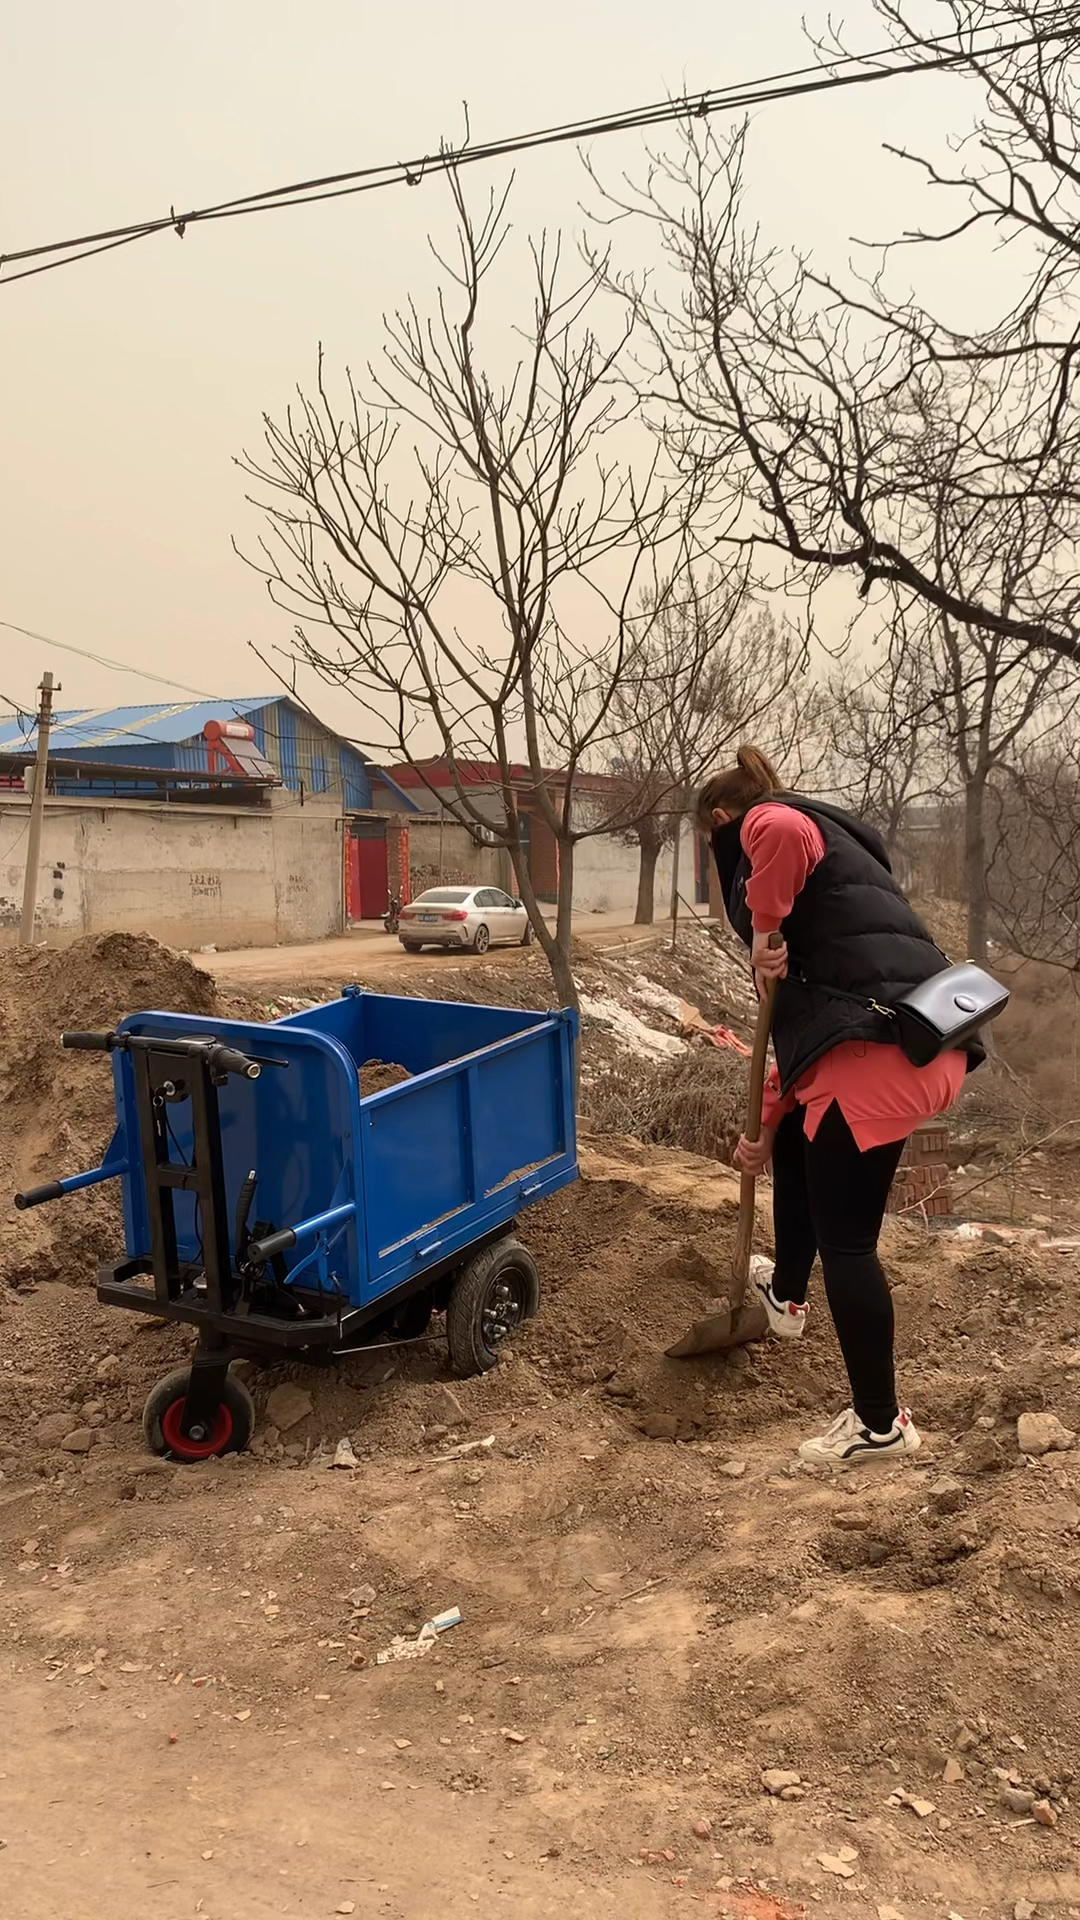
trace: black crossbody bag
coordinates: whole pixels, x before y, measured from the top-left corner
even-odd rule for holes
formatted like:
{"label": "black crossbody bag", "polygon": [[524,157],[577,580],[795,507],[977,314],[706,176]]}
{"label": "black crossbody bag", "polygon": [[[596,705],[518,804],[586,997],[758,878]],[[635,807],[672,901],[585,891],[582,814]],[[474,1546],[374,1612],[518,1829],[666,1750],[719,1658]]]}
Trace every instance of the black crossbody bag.
{"label": "black crossbody bag", "polygon": [[960,1050],[1006,1009],[1010,996],[1008,990],[981,968],[970,961],[948,967],[924,981],[888,1008],[876,1008],[897,1022],[897,1037],[902,1053],[917,1067],[927,1066],[944,1052]]}
{"label": "black crossbody bag", "polygon": [[1002,1013],[1009,1003],[1009,991],[971,961],[945,967],[890,1005],[794,975],[805,986],[864,1007],[896,1024],[896,1041],[906,1058],[917,1067],[926,1067],[944,1053],[960,1049],[977,1040],[981,1030]]}

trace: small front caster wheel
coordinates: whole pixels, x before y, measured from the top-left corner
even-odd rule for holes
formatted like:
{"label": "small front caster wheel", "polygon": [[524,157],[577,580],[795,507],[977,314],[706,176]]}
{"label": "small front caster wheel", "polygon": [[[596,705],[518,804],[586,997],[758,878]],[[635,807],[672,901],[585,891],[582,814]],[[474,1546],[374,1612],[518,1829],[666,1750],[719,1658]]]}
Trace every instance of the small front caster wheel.
{"label": "small front caster wheel", "polygon": [[181,1431],[181,1422],[191,1369],[185,1366],[172,1372],[157,1383],[147,1398],[143,1413],[143,1430],[149,1448],[154,1453],[180,1462],[191,1463],[232,1452],[245,1451],[255,1428],[255,1409],[250,1393],[240,1380],[230,1373],[225,1375],[219,1404],[212,1427],[199,1435],[185,1436]]}
{"label": "small front caster wheel", "polygon": [[496,1364],[501,1344],[537,1312],[540,1300],[539,1273],[531,1256],[517,1240],[507,1237],[480,1251],[461,1269],[455,1281],[447,1309],[447,1337],[452,1367],[459,1378],[485,1373]]}

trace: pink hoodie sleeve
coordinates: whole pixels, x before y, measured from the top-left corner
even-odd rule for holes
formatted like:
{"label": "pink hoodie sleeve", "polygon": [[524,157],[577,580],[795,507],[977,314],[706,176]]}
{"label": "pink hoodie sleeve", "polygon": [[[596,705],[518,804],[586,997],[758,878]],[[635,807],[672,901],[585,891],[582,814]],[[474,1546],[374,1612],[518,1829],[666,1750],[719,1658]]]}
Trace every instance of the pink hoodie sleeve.
{"label": "pink hoodie sleeve", "polygon": [[764,1088],[762,1118],[762,1129],[775,1132],[781,1119],[795,1107],[795,1094],[792,1089],[784,1099],[780,1097],[778,1068],[774,1065],[767,1077]]}
{"label": "pink hoodie sleeve", "polygon": [[739,838],[753,870],[745,888],[755,933],[777,932],[810,874],[825,856],[824,840],[815,822],[807,815],[790,806],[764,804],[754,807],[745,817]]}

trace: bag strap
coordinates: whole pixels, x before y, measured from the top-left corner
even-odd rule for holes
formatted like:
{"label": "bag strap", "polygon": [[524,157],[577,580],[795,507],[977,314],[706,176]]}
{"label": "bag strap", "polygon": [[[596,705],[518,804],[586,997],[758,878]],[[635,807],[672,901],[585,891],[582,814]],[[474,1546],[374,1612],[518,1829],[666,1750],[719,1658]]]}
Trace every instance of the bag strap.
{"label": "bag strap", "polygon": [[811,990],[823,993],[827,996],[840,999],[893,1021],[898,1018],[895,1009],[885,1006],[873,998],[856,994],[836,987],[808,980],[805,975],[794,975],[799,984]]}

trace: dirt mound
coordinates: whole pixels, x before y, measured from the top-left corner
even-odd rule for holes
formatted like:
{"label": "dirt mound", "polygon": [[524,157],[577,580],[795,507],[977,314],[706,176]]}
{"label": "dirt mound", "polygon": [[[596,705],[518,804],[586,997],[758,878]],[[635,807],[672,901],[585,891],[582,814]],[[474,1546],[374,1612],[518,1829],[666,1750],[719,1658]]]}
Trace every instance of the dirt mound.
{"label": "dirt mound", "polygon": [[[214,981],[185,958],[144,935],[112,934],[86,938],[61,951],[39,947],[0,950],[0,1193],[8,1205],[14,1191],[94,1165],[105,1149],[114,1125],[112,1075],[101,1055],[65,1052],[60,1045],[61,1031],[108,1029],[129,1012],[147,1008],[219,1016],[224,1012]],[[0,1246],[0,1285],[19,1286],[41,1279],[91,1277],[95,1264],[116,1241],[119,1224],[118,1197],[106,1187],[67,1199],[62,1206],[21,1213],[7,1211]]]}
{"label": "dirt mound", "polygon": [[374,1060],[370,1060],[363,1064],[359,1073],[361,1097],[365,1098],[377,1093],[405,1083],[411,1076],[407,1070],[397,1064]]}

